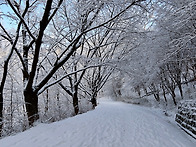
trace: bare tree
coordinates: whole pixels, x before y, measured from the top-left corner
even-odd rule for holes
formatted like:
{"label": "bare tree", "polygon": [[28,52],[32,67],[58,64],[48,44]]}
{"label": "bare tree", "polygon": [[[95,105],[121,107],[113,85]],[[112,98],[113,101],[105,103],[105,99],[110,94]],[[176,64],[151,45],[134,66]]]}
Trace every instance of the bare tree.
{"label": "bare tree", "polygon": [[[81,46],[83,37],[97,29],[103,27],[109,23],[117,20],[121,16],[128,10],[132,7],[140,4],[144,0],[135,0],[130,2],[125,3],[120,11],[116,12],[111,18],[102,20],[98,23],[94,23],[100,18],[101,13],[100,12],[105,1],[103,2],[92,1],[89,9],[86,9],[78,15],[73,14],[74,11],[72,11],[68,14],[66,9],[72,9],[74,8],[80,10],[84,5],[87,1],[78,1],[75,6],[70,5],[74,7],[68,7],[69,0],[65,5],[62,6],[63,0],[53,1],[55,0],[48,0],[44,2],[35,1],[31,1],[27,0],[26,3],[16,2],[17,1],[6,0],[6,2],[13,11],[14,13],[12,16],[15,20],[19,27],[16,36],[17,38],[21,33],[22,37],[21,38],[22,42],[17,39],[14,40],[12,36],[7,33],[4,38],[11,42],[13,40],[13,44],[11,43],[12,53],[15,49],[16,54],[17,54],[22,66],[23,76],[24,92],[24,96],[29,123],[30,127],[39,118],[38,109],[38,95],[51,86],[61,81],[68,76],[76,73],[81,70],[76,70],[61,77],[59,77],[55,82],[53,77],[61,68],[76,52]],[[54,32],[62,37],[57,38],[54,46],[48,49],[47,41],[49,34],[50,26],[56,27],[57,24],[54,19],[61,15],[59,13],[64,13],[66,17],[63,18],[63,20],[69,29],[66,29],[59,31]],[[46,71],[44,76],[39,76],[39,71],[40,67],[44,67],[42,59],[46,60],[47,55],[52,55],[56,54],[51,63],[51,68]],[[37,17],[35,9],[42,8],[43,11]],[[61,31],[67,31],[67,34],[62,34]],[[60,52],[55,47],[61,47]],[[4,34],[7,30],[5,29]],[[21,51],[21,47],[22,49],[22,54]],[[28,14],[27,16],[24,14]]]}
{"label": "bare tree", "polygon": [[[1,37],[10,42],[10,46],[11,46],[10,52],[7,56],[7,57],[4,61],[3,74],[0,87],[0,130],[2,130],[2,127],[3,123],[2,125],[3,112],[2,114],[3,110],[3,92],[7,76],[8,72],[8,68],[9,62],[15,49],[16,49],[16,47],[19,37],[19,32],[22,25],[22,19],[18,24],[16,32],[15,38],[12,38],[6,30],[4,26],[1,24],[0,23],[0,27],[2,30],[3,34],[1,34]],[[27,6],[22,14],[22,18],[23,17],[26,15],[28,7]]]}

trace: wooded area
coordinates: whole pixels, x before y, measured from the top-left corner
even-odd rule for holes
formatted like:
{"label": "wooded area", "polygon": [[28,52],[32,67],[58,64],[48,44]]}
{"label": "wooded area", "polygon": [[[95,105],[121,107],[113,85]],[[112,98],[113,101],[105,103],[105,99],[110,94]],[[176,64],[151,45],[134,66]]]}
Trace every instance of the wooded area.
{"label": "wooded area", "polygon": [[[171,99],[174,105],[177,105],[180,100],[195,98],[196,68],[196,2],[193,0],[123,0],[119,1],[113,0],[48,0],[44,1],[30,0],[2,0],[0,4],[0,116],[0,132],[1,136],[9,135],[15,132],[23,131],[31,127],[37,122],[52,122],[93,109],[97,106],[97,99],[98,95],[109,93],[118,99],[132,99],[131,93],[135,92],[140,99],[147,96],[152,95],[157,102],[163,101],[167,105]],[[176,92],[181,93],[178,98]]]}

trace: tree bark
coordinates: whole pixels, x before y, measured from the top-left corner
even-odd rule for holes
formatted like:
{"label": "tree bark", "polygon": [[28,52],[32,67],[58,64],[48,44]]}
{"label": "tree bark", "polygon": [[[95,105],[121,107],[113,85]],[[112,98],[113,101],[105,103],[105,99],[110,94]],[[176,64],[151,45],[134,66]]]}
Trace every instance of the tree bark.
{"label": "tree bark", "polygon": [[161,88],[162,87],[164,99],[166,103],[167,106],[167,100],[165,88],[162,84]]}
{"label": "tree bark", "polygon": [[[98,86],[93,86],[94,88],[92,91],[92,96],[91,101],[93,109],[97,106],[97,100],[96,100],[98,92]],[[98,79],[100,79],[99,77]],[[100,72],[99,71],[99,73],[100,73]]]}
{"label": "tree bark", "polygon": [[181,81],[177,82],[177,85],[180,92],[181,97],[183,100],[183,93]]}
{"label": "tree bark", "polygon": [[3,122],[3,95],[4,94],[0,93],[0,138],[2,134]]}
{"label": "tree bark", "polygon": [[37,93],[36,93],[31,89],[27,89],[29,90],[25,90],[24,93],[25,102],[27,115],[28,116],[29,126],[33,126],[33,123],[37,120],[39,119],[38,108],[38,97]]}
{"label": "tree bark", "polygon": [[176,97],[175,92],[174,90],[171,90],[171,94],[174,104],[177,105],[175,97]]}
{"label": "tree bark", "polygon": [[154,98],[157,99],[155,100],[159,102],[160,101],[160,97],[158,93],[156,93],[158,92],[154,93]]}
{"label": "tree bark", "polygon": [[93,108],[94,110],[97,105],[97,101],[96,98],[92,98],[91,101]]}
{"label": "tree bark", "polygon": [[73,95],[73,104],[75,115],[77,115],[79,111],[78,100],[78,95],[76,90]]}

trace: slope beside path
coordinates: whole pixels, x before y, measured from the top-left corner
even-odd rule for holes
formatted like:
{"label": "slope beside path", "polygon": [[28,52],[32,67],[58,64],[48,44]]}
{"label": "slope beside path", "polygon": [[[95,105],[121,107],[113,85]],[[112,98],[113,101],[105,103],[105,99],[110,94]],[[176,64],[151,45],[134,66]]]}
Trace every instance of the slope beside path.
{"label": "slope beside path", "polygon": [[196,141],[189,136],[185,133],[176,125],[167,121],[162,117],[157,116],[153,111],[153,110],[139,106],[124,103],[120,102],[116,102],[104,99],[100,101],[100,105],[94,110],[74,117],[50,124],[41,124],[22,133],[17,134],[17,135],[4,138],[0,140],[0,147],[196,147]]}

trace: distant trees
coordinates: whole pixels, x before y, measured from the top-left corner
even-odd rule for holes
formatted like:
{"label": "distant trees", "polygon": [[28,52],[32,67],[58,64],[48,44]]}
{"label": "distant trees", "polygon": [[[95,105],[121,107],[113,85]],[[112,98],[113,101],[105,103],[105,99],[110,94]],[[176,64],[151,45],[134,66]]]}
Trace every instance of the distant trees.
{"label": "distant trees", "polygon": [[167,19],[160,19],[160,20],[157,24],[161,31],[160,32],[169,38],[168,43],[166,42],[165,50],[166,49],[167,50],[165,60],[160,67],[160,73],[163,73],[164,79],[165,79],[163,83],[164,86],[172,96],[174,103],[176,106],[175,93],[175,88],[178,88],[182,99],[184,98],[183,93],[183,85],[188,78],[189,80],[187,81],[195,81],[195,76],[193,75],[190,77],[185,77],[193,72],[187,68],[188,64],[193,60],[194,63],[196,58],[195,53],[195,44],[193,43],[195,38],[196,37],[194,31],[195,33],[195,22],[193,21],[195,16],[195,2],[193,1],[184,1],[178,4],[177,5],[174,1],[172,2],[171,0],[171,4],[172,5],[169,6],[173,8],[169,10],[173,13],[169,13],[169,11],[166,11],[166,13]]}
{"label": "distant trees", "polygon": [[[138,95],[137,97],[141,97],[142,98],[146,96],[153,95],[156,101],[160,102],[162,95],[164,101],[168,104],[168,94],[170,95],[174,105],[177,105],[178,101],[187,97],[191,97],[191,93],[187,94],[190,96],[184,96],[185,90],[189,89],[194,88],[194,84],[196,80],[195,76],[196,46],[195,41],[196,37],[195,30],[196,29],[195,25],[195,1],[191,0],[183,1],[158,0],[153,2],[152,8],[153,6],[154,11],[151,11],[146,27],[148,32],[144,36],[143,42],[141,39],[140,44],[132,53],[128,60],[129,62],[126,67],[121,67],[121,70],[126,70],[129,74],[125,77],[129,79],[128,85],[134,89]],[[177,92],[178,90],[181,98],[178,96]],[[195,90],[191,90],[190,92],[194,93]],[[123,85],[121,89],[125,88]],[[128,84],[126,82],[124,85]]]}

